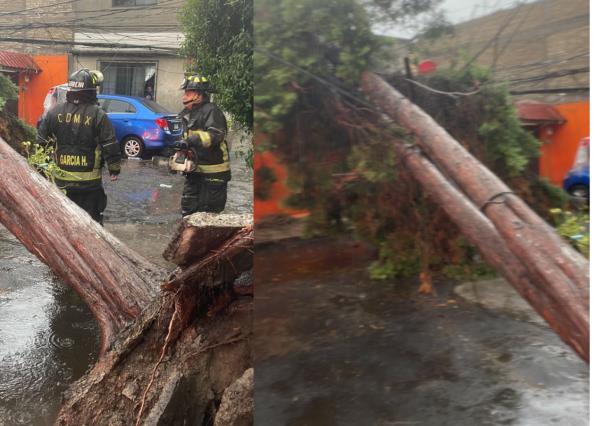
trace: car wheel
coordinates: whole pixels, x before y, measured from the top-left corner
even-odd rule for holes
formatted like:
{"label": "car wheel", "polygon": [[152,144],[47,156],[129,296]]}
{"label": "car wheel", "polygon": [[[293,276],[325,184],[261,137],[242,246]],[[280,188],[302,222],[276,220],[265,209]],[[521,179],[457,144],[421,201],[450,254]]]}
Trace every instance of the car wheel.
{"label": "car wheel", "polygon": [[589,197],[589,189],[587,186],[583,185],[575,185],[569,189],[569,194],[574,197],[583,199],[587,200]]}
{"label": "car wheel", "polygon": [[142,157],[144,150],[144,145],[142,141],[138,138],[133,136],[129,136],[122,141],[122,151],[125,157],[130,158],[135,158]]}

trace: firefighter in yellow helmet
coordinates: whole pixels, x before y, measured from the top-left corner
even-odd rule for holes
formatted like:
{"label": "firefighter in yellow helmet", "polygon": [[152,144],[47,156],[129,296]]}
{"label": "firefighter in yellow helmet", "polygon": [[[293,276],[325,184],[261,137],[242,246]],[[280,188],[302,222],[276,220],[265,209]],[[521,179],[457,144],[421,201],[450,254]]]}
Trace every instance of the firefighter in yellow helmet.
{"label": "firefighter in yellow helmet", "polygon": [[55,152],[55,162],[59,169],[54,172],[55,182],[59,188],[64,189],[68,197],[89,214],[96,222],[103,223],[103,212],[107,203],[107,198],[103,188],[101,170],[103,162],[107,164],[111,181],[115,181],[120,172],[121,153],[112,125],[105,113],[97,104],[97,88],[103,80],[102,72],[82,69],[71,74],[68,83],[67,101],[53,106],[43,118],[38,131],[38,143],[44,146],[52,140],[56,141]]}
{"label": "firefighter in yellow helmet", "polygon": [[185,90],[182,98],[184,109],[180,114],[184,127],[184,145],[196,154],[196,168],[191,172],[185,173],[186,179],[181,200],[182,214],[184,216],[197,212],[214,212],[218,213],[224,210],[227,198],[227,183],[231,178],[228,147],[226,139],[227,131],[227,124],[225,116],[219,108],[208,99],[211,88],[207,79],[199,74],[193,74],[185,77],[181,89]]}

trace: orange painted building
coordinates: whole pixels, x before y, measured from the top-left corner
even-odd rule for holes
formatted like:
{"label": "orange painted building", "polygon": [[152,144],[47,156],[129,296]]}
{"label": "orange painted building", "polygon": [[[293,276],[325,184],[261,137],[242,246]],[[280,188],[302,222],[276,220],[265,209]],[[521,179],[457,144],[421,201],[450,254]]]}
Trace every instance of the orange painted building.
{"label": "orange painted building", "polygon": [[557,185],[561,185],[567,173],[572,167],[580,140],[586,137],[590,136],[590,105],[588,101],[582,102],[559,104],[554,107],[565,120],[562,124],[550,126],[542,126],[539,131],[538,137],[543,143],[541,149],[540,167],[539,168],[540,176],[546,177],[553,183]]}
{"label": "orange painted building", "polygon": [[[281,162],[276,154],[270,151],[256,150],[254,154],[254,220],[257,221],[273,216],[282,215],[287,215],[293,217],[303,217],[308,215],[308,211],[304,210],[298,210],[287,207],[286,203],[288,198],[292,193],[287,186],[288,172],[286,166]],[[267,143],[267,137],[263,134],[254,135],[257,147]]]}
{"label": "orange painted building", "polygon": [[43,102],[50,88],[66,82],[68,78],[68,56],[66,55],[45,55],[33,56],[34,61],[41,71],[34,74],[20,73],[19,78],[19,91],[18,114],[19,118],[32,126],[36,126],[37,121],[43,112]]}
{"label": "orange painted building", "polygon": [[20,119],[28,124],[35,126],[43,111],[43,102],[50,88],[66,82],[68,77],[68,58],[67,54],[59,55],[45,55],[33,56],[23,53],[7,51],[0,51],[0,72],[5,75],[17,86],[19,91],[17,101],[8,101],[5,110],[9,113],[15,115]]}

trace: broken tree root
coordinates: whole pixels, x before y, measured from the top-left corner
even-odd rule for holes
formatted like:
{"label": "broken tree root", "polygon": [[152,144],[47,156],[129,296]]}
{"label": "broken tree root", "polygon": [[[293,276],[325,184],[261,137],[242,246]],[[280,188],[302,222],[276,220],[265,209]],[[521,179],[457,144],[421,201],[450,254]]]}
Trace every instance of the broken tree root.
{"label": "broken tree root", "polygon": [[251,227],[240,231],[218,248],[196,263],[185,267],[181,274],[171,278],[163,293],[128,330],[124,331],[112,347],[89,374],[71,386],[57,421],[60,425],[101,424],[213,424],[224,391],[242,376],[245,371],[251,368],[252,299],[235,291],[235,281],[242,275],[251,276],[253,236]]}

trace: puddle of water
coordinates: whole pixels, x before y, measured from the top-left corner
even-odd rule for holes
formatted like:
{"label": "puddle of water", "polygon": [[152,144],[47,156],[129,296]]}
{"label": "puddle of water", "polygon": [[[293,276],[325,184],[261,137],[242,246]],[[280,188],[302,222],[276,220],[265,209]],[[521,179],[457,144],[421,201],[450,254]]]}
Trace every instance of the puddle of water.
{"label": "puddle of water", "polygon": [[0,228],[0,425],[47,425],[52,423],[59,406],[60,396],[70,382],[82,375],[95,360],[98,349],[98,331],[96,323],[87,308],[73,291],[55,280],[46,267],[20,245],[4,227]]}

